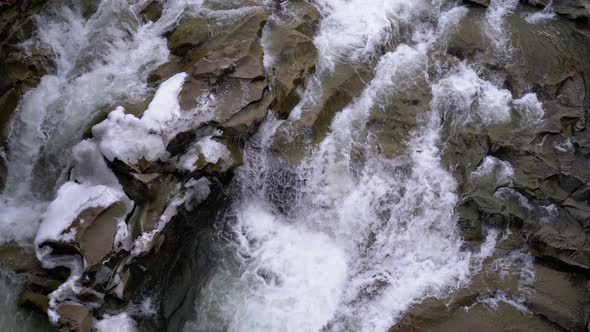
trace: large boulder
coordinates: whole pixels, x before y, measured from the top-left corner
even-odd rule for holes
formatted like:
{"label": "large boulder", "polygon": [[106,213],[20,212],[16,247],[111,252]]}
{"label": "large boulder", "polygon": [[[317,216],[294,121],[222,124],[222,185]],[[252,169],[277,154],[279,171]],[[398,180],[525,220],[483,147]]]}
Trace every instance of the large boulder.
{"label": "large boulder", "polygon": [[56,311],[59,316],[58,327],[66,329],[67,331],[78,332],[90,332],[92,327],[93,319],[92,314],[92,309],[84,306],[71,304],[63,304],[58,307]]}
{"label": "large boulder", "polygon": [[573,270],[561,270],[558,268],[540,264],[536,265],[534,282],[529,286],[532,294],[526,303],[534,313],[563,328],[569,331],[574,331],[585,332],[587,324],[590,318],[590,292],[588,285],[587,277],[582,273],[577,272]]}

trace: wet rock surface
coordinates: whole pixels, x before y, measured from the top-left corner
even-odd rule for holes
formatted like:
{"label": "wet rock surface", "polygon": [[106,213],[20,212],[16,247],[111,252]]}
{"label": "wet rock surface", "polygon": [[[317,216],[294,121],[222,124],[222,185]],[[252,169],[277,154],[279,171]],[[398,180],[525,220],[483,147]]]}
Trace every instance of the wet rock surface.
{"label": "wet rock surface", "polygon": [[[484,130],[473,128],[471,134],[454,135],[451,128],[443,160],[455,171],[463,201],[457,208],[460,225],[465,239],[479,247],[491,229],[501,230],[495,250],[516,250],[534,258],[534,280],[510,289],[511,279],[472,279],[468,287],[478,291],[464,298],[462,291],[441,302],[433,298],[416,305],[393,330],[398,331],[452,331],[464,328],[491,331],[523,330],[546,331],[586,331],[590,309],[586,296],[588,292],[588,196],[589,184],[586,170],[590,164],[583,137],[587,135],[587,117],[589,108],[587,76],[589,72],[588,62],[577,60],[590,57],[590,40],[578,30],[576,24],[561,17],[538,24],[530,24],[524,20],[534,9],[521,5],[507,19],[511,45],[515,51],[514,64],[504,63],[494,53],[480,27],[485,18],[485,10],[473,6],[449,46],[448,51],[463,61],[478,62],[491,73],[503,73],[491,78],[515,96],[534,91],[544,106],[545,114],[537,125],[528,125],[524,119]],[[572,17],[588,17],[583,2],[553,1],[553,7],[557,13]],[[496,166],[486,174],[494,178],[493,184],[478,174],[493,160]],[[549,37],[548,30],[559,31],[561,38]],[[483,261],[484,270],[498,262]],[[502,184],[501,169],[510,174]],[[483,296],[482,289],[488,289],[493,295]],[[488,7],[489,2],[472,1]],[[525,265],[511,268],[527,270]]]}
{"label": "wet rock surface", "polygon": [[[266,116],[269,107],[292,108],[293,98],[315,66],[315,49],[312,43],[313,29],[320,19],[316,9],[302,1],[296,3],[302,13],[302,17],[288,16],[270,18],[270,9],[254,2],[234,20],[211,17],[185,15],[166,35],[171,53],[170,61],[154,71],[149,78],[156,88],[176,73],[185,71],[188,75],[178,96],[181,113],[190,116],[182,126],[167,139],[167,158],[158,159],[142,158],[132,162],[100,156],[100,140],[96,126],[110,121],[105,114],[93,119],[80,148],[81,152],[69,175],[68,186],[102,186],[120,197],[111,202],[83,205],[76,210],[67,226],[53,236],[37,241],[37,257],[41,259],[43,267],[36,266],[36,261],[13,262],[13,248],[7,247],[6,267],[33,274],[20,299],[21,305],[50,315],[57,327],[71,331],[90,331],[95,321],[126,309],[142,299],[155,288],[162,290],[157,314],[149,319],[141,315],[137,317],[142,330],[179,329],[192,313],[195,289],[192,276],[207,268],[200,262],[196,263],[198,270],[189,275],[185,270],[192,262],[178,259],[184,255],[191,255],[194,250],[194,235],[209,227],[226,195],[222,189],[231,181],[233,170],[240,165],[243,142],[255,132],[257,126]],[[264,66],[262,43],[263,29],[277,29],[285,38],[277,41],[272,52],[278,56],[270,74]],[[145,102],[126,106],[125,112],[141,119],[155,97],[151,96]],[[151,2],[141,11],[142,19],[156,22],[162,14],[157,2]],[[212,157],[208,149],[212,146],[228,153],[220,158]],[[97,169],[83,170],[78,166],[91,160],[99,165]],[[9,90],[2,102],[10,103],[9,97],[13,90]],[[52,204],[58,206],[59,196]],[[188,243],[185,249],[178,243]]]}

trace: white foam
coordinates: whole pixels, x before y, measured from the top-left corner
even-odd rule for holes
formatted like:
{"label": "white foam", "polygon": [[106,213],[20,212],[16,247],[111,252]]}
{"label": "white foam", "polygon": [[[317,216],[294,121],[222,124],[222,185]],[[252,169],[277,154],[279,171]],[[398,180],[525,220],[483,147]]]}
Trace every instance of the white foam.
{"label": "white foam", "polygon": [[222,326],[227,326],[227,331],[319,331],[329,319],[336,309],[346,281],[346,257],[343,250],[326,235],[306,230],[304,225],[292,225],[270,212],[262,205],[252,202],[246,204],[238,215],[239,245],[238,250],[249,256],[243,256],[248,263],[239,276],[225,275],[222,279],[219,274],[205,287],[210,292],[214,292],[214,296],[204,296],[198,301],[196,309],[201,315],[197,324],[189,324],[184,330],[217,330]]}
{"label": "white foam", "polygon": [[475,171],[472,172],[471,176],[476,178],[480,178],[488,176],[492,176],[495,178],[497,185],[504,185],[509,184],[512,179],[514,175],[514,170],[512,166],[509,162],[501,160],[495,157],[491,156],[486,156],[482,162]]}
{"label": "white foam", "polygon": [[572,138],[567,138],[567,139],[560,143],[556,143],[554,146],[555,150],[562,153],[569,153],[574,151],[576,149],[575,148],[571,139]]}
{"label": "white foam", "polygon": [[392,43],[394,38],[398,37],[400,33],[400,28],[415,19],[430,6],[426,1],[418,0],[414,1],[384,0],[367,1],[361,0],[319,0],[318,5],[323,16],[321,23],[320,30],[314,39],[314,43],[319,51],[319,70],[332,70],[339,61],[357,61],[374,55],[377,48]]}
{"label": "white foam", "polygon": [[557,15],[555,11],[552,6],[553,2],[553,0],[549,0],[548,3],[542,11],[538,11],[533,13],[529,13],[525,15],[525,19],[527,23],[532,24],[536,24],[556,19]]}
{"label": "white foam", "polygon": [[491,1],[486,11],[486,18],[482,28],[484,36],[492,43],[494,54],[502,59],[508,59],[512,54],[513,50],[511,42],[511,35],[506,26],[506,17],[514,12],[518,4],[518,0],[491,0]]}
{"label": "white foam", "polygon": [[317,0],[316,3],[321,14],[322,18],[319,30],[314,39],[314,44],[318,50],[317,72],[306,80],[305,89],[301,94],[301,100],[289,114],[289,121],[297,121],[306,110],[313,107],[322,97],[323,92],[322,81],[334,75],[334,67],[340,63],[344,63],[356,66],[377,62],[380,51],[386,47],[391,48],[407,37],[407,31],[411,31],[414,27],[415,20],[428,14],[433,6],[424,0],[409,1],[397,0],[378,0],[374,1],[354,0]]}
{"label": "white foam", "polygon": [[453,73],[434,86],[435,96],[433,102],[444,109],[445,115],[455,128],[464,126],[470,123],[486,125],[506,123],[511,120],[511,116],[512,112],[511,108],[512,96],[509,90],[497,88],[493,83],[482,79],[479,76],[470,66],[463,62],[455,68]]}
{"label": "white foam", "polygon": [[538,99],[537,95],[534,93],[527,93],[520,98],[513,101],[513,103],[518,111],[522,119],[521,126],[526,127],[534,126],[539,124],[542,119],[544,115],[544,110],[543,105]]}
{"label": "white foam", "polygon": [[387,331],[410,305],[428,295],[442,296],[457,286],[466,283],[470,264],[469,255],[461,252],[461,239],[457,232],[454,208],[457,201],[454,178],[441,167],[438,144],[440,124],[438,107],[428,114],[408,139],[408,154],[395,160],[386,160],[377,151],[366,128],[371,112],[380,108],[392,94],[411,91],[427,80],[429,34],[416,34],[417,44],[401,46],[381,57],[375,70],[375,76],[358,98],[335,116],[327,136],[294,172],[297,185],[288,188],[296,192],[279,202],[288,206],[290,210],[283,213],[273,204],[282,197],[275,190],[274,174],[282,163],[275,164],[268,150],[268,143],[280,122],[269,116],[258,135],[244,153],[244,166],[237,171],[241,195],[232,211],[237,217],[232,227],[234,243],[228,248],[234,259],[224,259],[199,295],[195,310],[200,315],[185,328],[189,331],[229,330],[234,331],[315,331],[324,329],[335,331]]}

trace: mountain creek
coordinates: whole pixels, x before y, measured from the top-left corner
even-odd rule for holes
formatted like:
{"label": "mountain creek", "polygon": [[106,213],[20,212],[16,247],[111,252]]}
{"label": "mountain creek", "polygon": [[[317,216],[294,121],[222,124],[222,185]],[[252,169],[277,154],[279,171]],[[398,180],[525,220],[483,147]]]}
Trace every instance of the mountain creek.
{"label": "mountain creek", "polygon": [[590,332],[590,0],[0,0],[0,297],[0,331],[138,332],[143,331],[259,332],[550,331]]}

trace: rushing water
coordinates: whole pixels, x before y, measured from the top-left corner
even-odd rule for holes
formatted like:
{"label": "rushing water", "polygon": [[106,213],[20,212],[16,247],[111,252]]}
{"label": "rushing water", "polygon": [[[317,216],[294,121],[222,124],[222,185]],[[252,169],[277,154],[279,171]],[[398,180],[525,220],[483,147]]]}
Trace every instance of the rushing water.
{"label": "rushing water", "polygon": [[[81,1],[65,1],[56,1],[43,13],[35,18],[37,27],[34,37],[22,45],[24,53],[42,52],[51,58],[56,64],[55,72],[43,77],[39,85],[24,96],[16,111],[16,116],[10,133],[7,160],[8,170],[6,187],[0,195],[0,243],[15,241],[29,247],[37,230],[41,217],[61,182],[60,178],[71,158],[70,150],[82,137],[88,125],[96,115],[120,103],[131,103],[143,100],[150,91],[146,83],[148,74],[168,59],[169,51],[163,33],[173,26],[180,13],[200,7],[200,2],[172,1],[166,4],[162,18],[155,23],[141,21],[138,14],[145,1],[102,0],[96,3],[97,10],[88,18],[83,17]],[[1,287],[2,293],[17,291],[17,287]]]}
{"label": "rushing water", "polygon": [[[514,101],[509,93],[480,78],[474,69],[464,63],[445,64],[452,69],[443,71],[445,38],[468,11],[455,3],[436,0],[315,0],[323,18],[314,40],[319,53],[316,73],[308,81],[299,103],[289,119],[279,121],[271,112],[244,151],[244,159],[230,190],[236,196],[216,225],[218,232],[211,240],[218,244],[213,271],[198,295],[195,305],[196,318],[185,325],[187,331],[387,331],[411,305],[430,295],[442,297],[467,283],[475,261],[480,259],[463,250],[454,212],[458,199],[455,178],[441,165],[442,118],[459,127],[469,121],[483,124],[509,122],[511,106],[538,103],[531,95]],[[23,46],[31,53],[40,48],[55,60],[57,69],[22,99],[10,137],[8,183],[0,199],[0,241],[29,242],[36,233],[38,223],[70,159],[70,148],[79,141],[92,117],[119,104],[141,101],[151,92],[146,83],[147,75],[169,58],[164,35],[186,11],[196,11],[204,5],[202,1],[164,1],[163,17],[155,23],[141,21],[137,13],[145,3],[120,0],[102,0],[92,16],[85,19],[78,3],[59,2],[37,18],[38,34]],[[309,150],[301,163],[286,161],[271,150],[278,128],[289,128],[312,107],[329,79],[342,64],[374,73],[359,96],[335,115],[324,138]],[[402,154],[390,160],[381,151],[382,143],[368,125],[372,116],[390,111],[398,95],[409,95],[425,86],[428,91],[427,109],[415,114],[416,126],[407,130],[404,142],[389,142],[401,145]],[[486,17],[486,34],[499,57],[511,57],[511,48],[503,19],[516,7],[516,0],[493,0]],[[482,106],[474,111],[471,106],[479,97]],[[271,56],[266,54],[265,65],[272,66]],[[475,176],[484,174],[485,162]],[[505,173],[500,181],[510,181]]]}
{"label": "rushing water", "polygon": [[[427,53],[465,11],[454,9],[439,15],[439,8],[431,3],[395,1],[370,4],[352,1],[330,1],[321,3],[325,20],[315,40],[320,52],[320,68],[333,66],[336,61],[359,63],[365,57],[379,59],[374,69],[375,76],[358,99],[336,115],[325,138],[300,165],[292,166],[290,183],[285,183],[285,164],[272,155],[268,148],[278,126],[290,126],[290,121],[282,122],[270,116],[246,151],[245,165],[240,169],[235,184],[239,197],[224,221],[230,225],[230,239],[221,255],[233,257],[220,263],[215,274],[201,292],[196,305],[197,321],[187,324],[186,331],[319,331],[386,331],[411,304],[428,295],[441,295],[466,281],[470,264],[470,255],[460,251],[462,242],[455,228],[454,207],[457,199],[454,179],[440,166],[439,135],[440,125],[439,104],[434,103],[429,113],[420,115],[419,126],[409,134],[407,154],[391,161],[379,154],[378,143],[366,126],[371,112],[387,111],[389,96],[414,90],[418,84],[431,82],[427,69],[433,60]],[[436,19],[421,26],[412,26],[409,22],[419,14],[432,14]],[[389,52],[379,56],[376,45],[391,45]],[[333,37],[338,30],[353,31],[344,38]],[[351,19],[354,12],[360,12],[361,20]]]}

